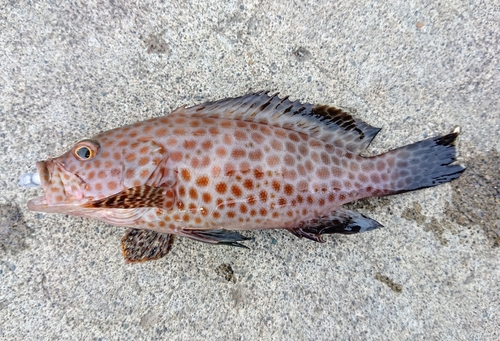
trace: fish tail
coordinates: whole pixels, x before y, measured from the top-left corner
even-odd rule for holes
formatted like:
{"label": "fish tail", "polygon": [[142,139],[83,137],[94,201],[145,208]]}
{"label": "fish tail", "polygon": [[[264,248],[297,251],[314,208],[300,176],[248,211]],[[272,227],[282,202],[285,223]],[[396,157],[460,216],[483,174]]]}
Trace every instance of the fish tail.
{"label": "fish tail", "polygon": [[388,166],[389,180],[389,191],[385,190],[385,195],[396,194],[435,186],[449,182],[459,177],[466,168],[459,164],[452,164],[456,159],[456,140],[460,132],[460,128],[456,127],[453,132],[443,136],[439,136],[421,141],[399,148],[393,150],[383,155]]}

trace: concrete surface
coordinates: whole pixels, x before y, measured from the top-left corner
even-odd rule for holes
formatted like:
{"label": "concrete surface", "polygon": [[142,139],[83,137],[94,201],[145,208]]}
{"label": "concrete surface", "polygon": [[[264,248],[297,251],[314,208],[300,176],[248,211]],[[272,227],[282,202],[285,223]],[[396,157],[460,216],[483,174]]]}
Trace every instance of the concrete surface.
{"label": "concrete surface", "polygon": [[[101,1],[2,1],[0,8],[0,210],[0,339],[11,340],[257,340],[498,340],[500,327],[499,195],[500,105],[500,9],[494,1],[395,1],[391,2],[339,1]],[[39,193],[18,187],[19,174],[34,170],[35,161],[59,154],[78,140],[107,129],[167,113],[177,106],[232,96],[266,88],[305,101],[355,108],[359,117],[383,129],[368,151],[374,154],[462,126],[461,157],[469,169],[458,182],[436,188],[350,205],[384,224],[385,228],[364,235],[328,237],[326,244],[316,244],[281,231],[248,231],[250,250],[212,246],[178,238],[168,258],[139,265],[125,265],[118,246],[123,230],[98,222],[64,216],[29,213],[25,202]]]}

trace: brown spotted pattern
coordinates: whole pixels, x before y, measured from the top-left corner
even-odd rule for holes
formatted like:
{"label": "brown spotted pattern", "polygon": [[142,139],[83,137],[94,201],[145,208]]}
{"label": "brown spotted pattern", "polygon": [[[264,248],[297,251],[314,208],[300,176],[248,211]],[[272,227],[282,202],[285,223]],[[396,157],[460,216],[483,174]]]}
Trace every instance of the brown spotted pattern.
{"label": "brown spotted pattern", "polygon": [[[424,150],[403,148],[376,157],[364,158],[357,154],[378,131],[340,111],[330,110],[326,107],[308,108],[313,116],[326,112],[331,128],[322,128],[321,133],[308,133],[303,123],[299,126],[290,123],[293,117],[282,125],[251,119],[252,111],[245,112],[245,119],[218,114],[211,117],[203,114],[203,106],[188,109],[180,108],[168,116],[152,119],[102,133],[91,139],[100,148],[94,158],[87,160],[76,159],[73,149],[58,158],[37,164],[47,196],[34,204],[54,207],[77,202],[79,206],[62,212],[96,218],[116,224],[173,233],[185,229],[219,229],[292,228],[305,221],[329,214],[344,203],[365,197],[384,195],[416,188],[422,175],[407,161],[414,157],[425,163],[427,159]],[[261,110],[268,110],[268,103],[260,106]],[[433,139],[433,144],[448,143]],[[341,137],[343,132],[349,135],[344,141]],[[284,108],[285,112],[293,109],[293,105]],[[55,212],[55,208],[44,210]]]}

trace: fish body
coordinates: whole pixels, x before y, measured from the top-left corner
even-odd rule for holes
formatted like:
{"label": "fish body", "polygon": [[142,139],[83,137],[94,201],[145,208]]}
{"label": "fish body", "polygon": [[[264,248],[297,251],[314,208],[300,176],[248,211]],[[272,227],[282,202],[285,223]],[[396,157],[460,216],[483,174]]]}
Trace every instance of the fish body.
{"label": "fish body", "polygon": [[293,102],[262,92],[186,108],[182,107],[167,115],[111,130],[81,142],[59,157],[36,163],[45,196],[30,201],[27,206],[34,211],[62,213],[98,219],[117,225],[130,227],[122,241],[122,248],[128,262],[159,258],[169,251],[173,235],[181,235],[205,242],[241,246],[238,242],[246,239],[237,230],[279,228],[286,229],[298,236],[322,242],[322,234],[363,232],[382,226],[374,220],[341,207],[345,203],[366,197],[390,195],[437,185],[457,178],[465,168],[455,164],[455,141],[458,131],[393,150],[379,156],[365,157],[360,155],[380,129],[372,127],[338,108]]}

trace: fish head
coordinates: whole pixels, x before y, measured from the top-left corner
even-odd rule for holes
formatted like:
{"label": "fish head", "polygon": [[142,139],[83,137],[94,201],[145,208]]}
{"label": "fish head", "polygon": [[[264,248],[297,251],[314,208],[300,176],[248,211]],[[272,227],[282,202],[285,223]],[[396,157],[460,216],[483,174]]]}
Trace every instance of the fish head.
{"label": "fish head", "polygon": [[166,160],[166,152],[160,145],[150,139],[134,139],[122,133],[116,129],[76,143],[72,148],[60,156],[35,163],[38,173],[30,174],[37,179],[29,183],[23,183],[23,178],[26,174],[21,177],[21,184],[27,187],[38,182],[44,191],[44,195],[33,199],[28,202],[28,208],[33,211],[52,213],[60,213],[99,219],[118,225],[129,224],[133,216],[137,218],[137,212],[142,209],[122,209],[114,207],[92,206],[92,203],[123,193],[132,188],[140,188],[145,185],[150,186],[156,186],[164,183],[165,171],[163,160]]}

